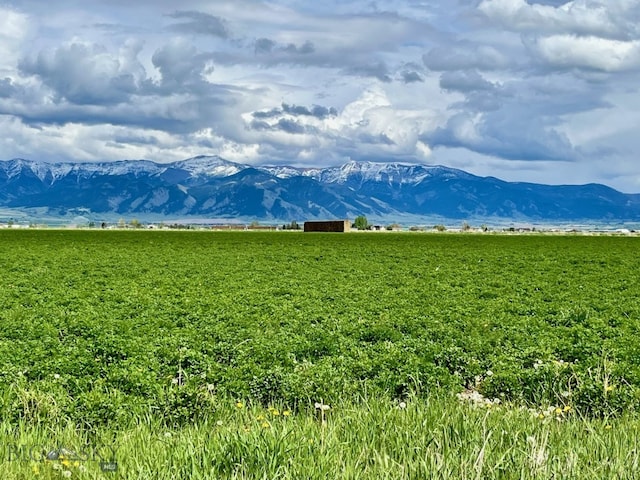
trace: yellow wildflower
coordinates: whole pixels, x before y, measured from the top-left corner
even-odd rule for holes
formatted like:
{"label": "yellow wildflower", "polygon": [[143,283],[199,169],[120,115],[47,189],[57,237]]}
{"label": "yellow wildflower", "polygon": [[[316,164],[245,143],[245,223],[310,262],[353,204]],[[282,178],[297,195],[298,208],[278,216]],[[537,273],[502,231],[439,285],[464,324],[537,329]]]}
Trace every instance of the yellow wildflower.
{"label": "yellow wildflower", "polygon": [[242,402],[239,401],[235,404],[236,408],[241,409],[245,406],[244,405]]}
{"label": "yellow wildflower", "polygon": [[261,421],[262,421],[266,418],[262,415],[258,415],[256,418],[256,420]]}
{"label": "yellow wildflower", "polygon": [[612,426],[608,424],[604,426],[605,427],[603,428],[608,430],[612,428]]}
{"label": "yellow wildflower", "polygon": [[563,412],[565,412],[566,413],[571,411],[571,406],[567,405],[563,408]]}
{"label": "yellow wildflower", "polygon": [[613,386],[615,385],[608,385],[605,387],[605,391],[608,392],[613,391],[615,387]]}
{"label": "yellow wildflower", "polygon": [[268,428],[270,427],[270,423],[268,421],[264,421],[262,424],[263,429],[264,428]]}
{"label": "yellow wildflower", "polygon": [[555,407],[555,413],[557,414],[561,414],[563,410],[561,408],[557,407],[556,409]]}
{"label": "yellow wildflower", "polygon": [[291,415],[291,411],[289,410],[285,410],[282,412],[283,416],[289,416]]}

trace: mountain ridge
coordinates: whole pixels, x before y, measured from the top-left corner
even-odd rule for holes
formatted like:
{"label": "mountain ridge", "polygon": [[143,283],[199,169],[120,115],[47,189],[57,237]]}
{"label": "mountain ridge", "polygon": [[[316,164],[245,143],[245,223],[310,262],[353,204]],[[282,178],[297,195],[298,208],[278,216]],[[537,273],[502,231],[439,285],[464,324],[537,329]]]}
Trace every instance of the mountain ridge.
{"label": "mountain ridge", "polygon": [[470,218],[497,218],[521,221],[640,221],[640,194],[624,194],[603,184],[569,185],[550,185],[522,182],[507,182],[495,177],[480,177],[464,171],[444,166],[390,162],[348,162],[339,166],[317,168],[270,165],[255,166],[228,161],[218,156],[199,156],[170,163],[159,163],[148,160],[122,160],[114,162],[50,162],[24,159],[0,160],[0,207],[15,209],[46,209],[51,215],[65,215],[78,209],[96,214],[180,216],[227,218],[254,218],[260,220],[281,220],[331,218],[350,218],[362,214],[377,218],[412,217],[440,217],[455,220]]}

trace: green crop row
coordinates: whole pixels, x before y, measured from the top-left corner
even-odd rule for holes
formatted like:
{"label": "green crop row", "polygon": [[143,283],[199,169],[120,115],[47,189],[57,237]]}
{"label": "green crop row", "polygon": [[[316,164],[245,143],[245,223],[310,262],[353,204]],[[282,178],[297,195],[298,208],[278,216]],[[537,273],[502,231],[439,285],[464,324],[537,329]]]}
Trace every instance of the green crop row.
{"label": "green crop row", "polygon": [[640,404],[640,345],[637,341],[640,312],[638,239],[617,237],[393,234],[375,235],[306,234],[294,232],[188,232],[0,231],[0,416],[10,422],[53,423],[66,420],[90,427],[124,424],[136,418],[156,418],[175,426],[214,415],[221,399],[243,399],[266,405],[277,403],[295,411],[317,401],[330,403],[374,395],[396,400],[462,392],[529,408],[567,407],[588,417],[603,417],[634,410]]}

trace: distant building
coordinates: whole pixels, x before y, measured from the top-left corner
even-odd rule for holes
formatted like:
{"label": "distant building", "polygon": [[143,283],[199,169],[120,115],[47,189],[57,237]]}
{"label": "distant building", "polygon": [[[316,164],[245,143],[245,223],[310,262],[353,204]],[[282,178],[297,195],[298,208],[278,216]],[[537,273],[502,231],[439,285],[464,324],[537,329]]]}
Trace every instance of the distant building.
{"label": "distant building", "polygon": [[304,232],[346,232],[350,231],[351,225],[349,220],[340,220],[336,221],[308,221],[304,223]]}

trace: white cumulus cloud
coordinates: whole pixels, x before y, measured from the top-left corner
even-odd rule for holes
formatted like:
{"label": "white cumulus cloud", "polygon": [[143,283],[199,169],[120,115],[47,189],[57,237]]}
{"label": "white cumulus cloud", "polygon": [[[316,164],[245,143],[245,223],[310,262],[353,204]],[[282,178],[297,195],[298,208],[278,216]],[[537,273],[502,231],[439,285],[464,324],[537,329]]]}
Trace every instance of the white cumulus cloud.
{"label": "white cumulus cloud", "polygon": [[533,47],[537,54],[545,61],[555,66],[574,68],[583,68],[614,72],[640,68],[640,41],[624,41],[607,39],[591,36],[586,36],[566,35],[555,35],[541,38],[534,42]]}

